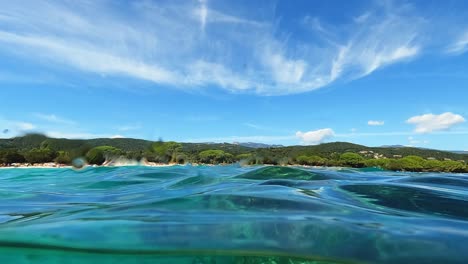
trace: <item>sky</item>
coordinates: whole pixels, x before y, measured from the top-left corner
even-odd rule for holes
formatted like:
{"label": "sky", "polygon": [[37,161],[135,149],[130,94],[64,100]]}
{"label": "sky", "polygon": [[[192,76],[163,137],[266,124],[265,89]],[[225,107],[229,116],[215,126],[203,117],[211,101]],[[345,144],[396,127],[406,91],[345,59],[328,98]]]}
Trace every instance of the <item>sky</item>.
{"label": "sky", "polygon": [[120,137],[172,140],[183,142],[254,142],[289,145],[313,145],[325,142],[344,141],[371,146],[399,145],[450,150],[468,150],[468,21],[468,1],[385,1],[324,1],[294,0],[244,1],[186,0],[163,1],[83,0],[79,1],[27,0],[16,1],[0,0],[0,138],[8,138],[33,132],[40,132],[52,137],[79,138]]}

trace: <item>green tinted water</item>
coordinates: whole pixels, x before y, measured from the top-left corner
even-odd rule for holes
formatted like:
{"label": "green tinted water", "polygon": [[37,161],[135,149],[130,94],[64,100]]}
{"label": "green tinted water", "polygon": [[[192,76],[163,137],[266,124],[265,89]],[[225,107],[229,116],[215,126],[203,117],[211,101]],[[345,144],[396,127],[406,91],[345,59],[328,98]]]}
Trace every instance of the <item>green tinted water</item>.
{"label": "green tinted water", "polygon": [[468,179],[467,175],[401,173],[374,171],[287,168],[283,167],[253,167],[223,166],[205,167],[176,166],[159,168],[137,167],[89,168],[79,171],[68,169],[0,169],[0,263],[377,263],[464,263],[467,258],[468,226]]}

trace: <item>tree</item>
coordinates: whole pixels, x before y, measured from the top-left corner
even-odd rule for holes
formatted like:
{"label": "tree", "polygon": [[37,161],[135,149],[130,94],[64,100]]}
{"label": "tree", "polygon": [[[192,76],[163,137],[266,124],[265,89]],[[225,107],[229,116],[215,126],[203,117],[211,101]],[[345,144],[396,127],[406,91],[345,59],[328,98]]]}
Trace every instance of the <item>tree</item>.
{"label": "tree", "polygon": [[369,160],[365,160],[365,166],[368,167],[375,167],[384,169],[388,167],[389,160],[387,159],[367,159]]}
{"label": "tree", "polygon": [[247,161],[251,159],[252,158],[252,154],[250,153],[242,153],[244,154],[240,154],[236,156],[236,160],[240,161],[244,160]]}
{"label": "tree", "polygon": [[448,160],[440,162],[442,163],[442,170],[448,172],[463,172],[467,171],[466,165],[464,163],[457,161],[453,161]]}
{"label": "tree", "polygon": [[34,164],[34,163],[38,163],[53,162],[53,161],[56,156],[56,152],[48,148],[34,148],[32,149],[23,153],[24,157],[26,161],[26,162]]}
{"label": "tree", "polygon": [[365,163],[364,161],[365,161],[363,157],[356,153],[348,152],[347,152],[340,155],[340,161],[343,165],[360,168],[360,167],[364,167]]}
{"label": "tree", "polygon": [[93,148],[87,152],[86,156],[86,160],[91,164],[101,165],[107,160],[114,157],[122,155],[123,152],[119,149],[114,147],[108,146],[99,146]]}
{"label": "tree", "polygon": [[205,163],[215,164],[224,163],[229,163],[233,161],[234,159],[233,155],[229,153],[227,153],[221,150],[206,150],[199,153],[199,158],[200,162]]}
{"label": "tree", "polygon": [[319,156],[315,155],[311,156],[302,155],[298,157],[297,156],[296,160],[298,164],[304,165],[321,166],[325,164],[325,159]]}
{"label": "tree", "polygon": [[439,172],[443,170],[443,165],[441,161],[437,160],[426,160],[423,165],[424,171],[426,171]]}
{"label": "tree", "polygon": [[177,155],[180,150],[181,150],[182,146],[180,143],[174,142],[173,141],[167,142],[166,142],[159,141],[152,144],[150,149],[155,155],[155,161],[162,162],[172,162],[176,161]]}
{"label": "tree", "polygon": [[0,163],[2,163],[8,165],[12,164],[13,163],[21,163],[25,162],[25,160],[24,156],[19,153],[16,149],[6,149],[8,150],[4,150],[0,151]]}
{"label": "tree", "polygon": [[401,161],[399,160],[401,159],[388,159],[385,169],[395,171],[399,171],[403,170],[403,166]]}
{"label": "tree", "polygon": [[170,157],[170,162],[175,162],[177,158],[178,154],[182,147],[183,146],[179,143],[171,141],[172,142],[167,142],[165,143],[167,147],[167,151],[166,155]]}
{"label": "tree", "polygon": [[57,163],[62,164],[71,164],[72,162],[72,160],[68,152],[62,151],[58,151],[57,154],[57,156],[54,161]]}
{"label": "tree", "polygon": [[425,160],[421,157],[413,155],[409,155],[411,156],[407,156],[400,159],[401,165],[402,163],[403,170],[410,171],[422,171],[424,167]]}
{"label": "tree", "polygon": [[125,153],[125,157],[128,159],[133,160],[137,160],[137,161],[141,160],[144,156],[144,155],[143,151],[128,151]]}
{"label": "tree", "polygon": [[176,157],[175,162],[179,164],[183,164],[187,162],[188,160],[188,158],[186,154],[184,153],[178,153]]}

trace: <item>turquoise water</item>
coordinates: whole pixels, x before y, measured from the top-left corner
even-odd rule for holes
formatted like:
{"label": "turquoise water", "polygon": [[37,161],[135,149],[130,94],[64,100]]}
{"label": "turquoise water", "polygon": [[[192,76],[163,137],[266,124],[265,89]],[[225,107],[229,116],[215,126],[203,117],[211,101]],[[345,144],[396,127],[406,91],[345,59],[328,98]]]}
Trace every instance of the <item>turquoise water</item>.
{"label": "turquoise water", "polygon": [[0,263],[278,263],[465,263],[468,258],[468,174],[435,174],[401,173],[372,170],[305,169],[282,167],[196,166],[174,166],[170,167],[116,167],[88,168],[78,171],[70,169],[0,169]]}

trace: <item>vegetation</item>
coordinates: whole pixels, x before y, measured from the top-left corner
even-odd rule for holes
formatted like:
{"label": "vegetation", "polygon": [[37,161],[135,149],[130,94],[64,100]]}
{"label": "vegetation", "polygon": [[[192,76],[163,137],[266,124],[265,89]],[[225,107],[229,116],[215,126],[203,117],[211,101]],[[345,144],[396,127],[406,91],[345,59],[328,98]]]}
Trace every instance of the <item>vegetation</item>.
{"label": "vegetation", "polygon": [[101,146],[93,148],[87,152],[86,156],[86,160],[91,164],[101,165],[107,160],[109,160],[114,157],[118,157],[124,153],[119,149],[111,146]]}
{"label": "vegetation", "polygon": [[0,150],[0,163],[7,165],[10,165],[14,163],[21,163],[25,162],[25,160],[24,156],[20,154],[17,150],[13,149],[7,149],[5,150]]}
{"label": "vegetation", "polygon": [[152,144],[149,150],[148,156],[150,161],[158,162],[162,163],[175,162],[179,159],[183,159],[183,157],[179,154],[181,151],[182,146],[180,143],[172,142],[174,141],[166,142],[159,141]]}
{"label": "vegetation", "polygon": [[71,164],[73,160],[80,157],[85,158],[88,163],[100,165],[115,158],[123,157],[128,159],[137,160],[145,159],[150,162],[163,163],[189,163],[226,164],[238,162],[249,164],[293,165],[363,167],[374,167],[388,170],[426,172],[468,172],[468,155],[436,150],[402,147],[384,147],[374,148],[343,142],[328,143],[314,146],[297,146],[262,148],[252,148],[237,144],[219,143],[180,143],[171,141],[167,142],[159,141],[155,142],[137,139],[101,139],[77,140],[50,138],[39,134],[25,135],[27,136],[8,139],[0,139],[0,165],[6,166],[17,163],[37,163],[54,162],[62,164]]}
{"label": "vegetation", "polygon": [[25,151],[23,155],[24,157],[26,162],[29,163],[33,164],[38,163],[43,163],[47,162],[52,161],[55,159],[56,155],[55,151],[52,150],[48,148],[34,148],[30,150],[26,152]]}
{"label": "vegetation", "polygon": [[341,153],[340,158],[341,164],[345,166],[354,167],[360,168],[365,166],[365,162],[363,157],[360,155],[355,153],[349,152],[347,152],[342,154]]}
{"label": "vegetation", "polygon": [[199,158],[198,160],[202,163],[216,164],[225,163],[232,163],[234,160],[233,155],[229,153],[227,153],[222,150],[206,150],[199,153]]}

